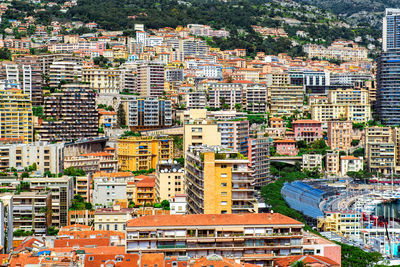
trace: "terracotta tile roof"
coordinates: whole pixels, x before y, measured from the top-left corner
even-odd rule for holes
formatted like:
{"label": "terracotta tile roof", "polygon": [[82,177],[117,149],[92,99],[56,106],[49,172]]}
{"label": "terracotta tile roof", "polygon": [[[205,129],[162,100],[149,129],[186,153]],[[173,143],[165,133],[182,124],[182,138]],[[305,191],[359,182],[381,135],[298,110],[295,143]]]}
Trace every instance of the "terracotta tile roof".
{"label": "terracotta tile roof", "polygon": [[296,143],[296,141],[291,139],[287,140],[279,140],[273,141],[276,143]]}
{"label": "terracotta tile roof", "polygon": [[276,213],[260,213],[258,214],[202,214],[180,215],[164,215],[146,216],[133,219],[127,222],[127,227],[166,226],[193,226],[197,225],[201,226],[210,225],[249,225],[247,224],[256,225],[277,225],[275,224],[284,225],[303,225],[302,223],[286,216]]}
{"label": "terracotta tile roof", "polygon": [[115,148],[111,147],[107,147],[103,150],[108,151],[115,151]]}
{"label": "terracotta tile roof", "polygon": [[98,112],[99,114],[104,115],[117,115],[117,112],[113,111],[108,111],[99,109]]}
{"label": "terracotta tile roof", "polygon": [[117,236],[121,239],[125,239],[125,233],[123,232],[107,230],[92,230],[90,231],[60,231],[58,234],[59,237],[66,236],[70,236],[75,238],[76,239],[89,239],[93,237],[98,238],[109,238],[112,236]]}
{"label": "terracotta tile roof", "polygon": [[92,229],[92,227],[90,226],[85,225],[81,224],[73,224],[71,225],[63,226],[60,231],[73,231],[71,230],[77,231],[77,230],[81,231],[83,230],[88,231]]}
{"label": "terracotta tile roof", "polygon": [[351,156],[341,156],[340,158],[344,160],[361,160],[363,159],[353,156],[349,155]]}
{"label": "terracotta tile roof", "polygon": [[322,122],[314,120],[297,120],[292,123],[292,124],[307,123],[313,123],[322,124]]}
{"label": "terracotta tile roof", "polygon": [[93,153],[81,154],[81,156],[86,157],[101,157],[108,156],[112,156],[114,155],[108,152],[95,152],[97,153]]}
{"label": "terracotta tile roof", "polygon": [[139,187],[155,187],[155,178],[152,178],[148,177],[146,178],[145,178],[140,181],[136,182],[136,186]]}
{"label": "terracotta tile roof", "polygon": [[278,258],[274,260],[275,265],[279,267],[288,267],[293,263],[297,261],[301,261],[306,264],[309,265],[315,266],[334,267],[338,267],[341,265],[340,264],[326,257],[315,255],[298,255],[294,256],[290,256],[282,258]]}
{"label": "terracotta tile roof", "polygon": [[274,117],[270,118],[270,121],[283,121],[283,119],[278,117]]}
{"label": "terracotta tile roof", "polygon": [[34,257],[29,253],[19,253],[12,257],[9,263],[9,267],[25,266],[29,264],[39,264],[39,257]]}
{"label": "terracotta tile roof", "polygon": [[[125,247],[123,246],[101,246],[97,247],[86,247],[84,248],[85,254],[121,254],[125,253]],[[47,248],[39,250],[41,251],[47,251],[49,250],[55,252],[63,253],[76,251],[76,248],[70,247],[58,247],[56,248]]]}
{"label": "terracotta tile roof", "polygon": [[54,247],[74,247],[78,246],[79,248],[83,248],[87,246],[97,246],[95,247],[104,246],[109,246],[110,244],[110,239],[108,238],[94,238],[90,239],[56,239],[54,242]]}
{"label": "terracotta tile roof", "polygon": [[[85,266],[107,266],[110,264],[111,266],[120,267],[137,267],[138,265],[139,259],[139,255],[137,254],[94,254],[90,255],[85,255]],[[162,264],[161,264],[157,266],[162,266]],[[155,266],[153,265],[147,265],[150,266]]]}

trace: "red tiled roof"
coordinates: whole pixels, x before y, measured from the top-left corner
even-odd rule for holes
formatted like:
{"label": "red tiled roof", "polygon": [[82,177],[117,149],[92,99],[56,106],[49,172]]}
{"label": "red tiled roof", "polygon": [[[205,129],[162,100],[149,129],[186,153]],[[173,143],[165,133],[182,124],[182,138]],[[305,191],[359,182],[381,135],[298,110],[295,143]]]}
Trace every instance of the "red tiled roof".
{"label": "red tiled roof", "polygon": [[362,159],[354,156],[349,155],[351,156],[341,156],[340,158],[344,160],[360,160]]}
{"label": "red tiled roof", "polygon": [[88,246],[98,246],[96,247],[103,246],[109,246],[110,244],[110,239],[108,238],[93,238],[91,239],[56,239],[54,242],[54,247],[73,247],[78,246],[81,248]]}
{"label": "red tiled roof", "polygon": [[138,187],[155,187],[155,178],[148,177],[143,179],[142,180],[137,182],[136,185]]}
{"label": "red tiled roof", "polygon": [[160,215],[139,217],[128,221],[126,225],[132,227],[151,226],[193,226],[197,225],[201,226],[206,225],[277,225],[303,225],[302,223],[286,216],[276,213],[261,213],[257,214],[202,214],[180,215]]}
{"label": "red tiled roof", "polygon": [[301,261],[307,265],[316,264],[318,264],[318,266],[334,267],[338,267],[341,265],[326,257],[315,255],[297,255],[295,256],[290,256],[282,258],[278,258],[274,260],[274,263],[279,267],[286,267],[290,266],[293,262]]}
{"label": "red tiled roof", "polygon": [[90,236],[94,236],[97,238],[109,238],[112,236],[117,236],[121,239],[125,239],[125,233],[123,232],[107,230],[92,230],[90,231],[60,231],[58,234],[59,237],[64,236],[71,236],[75,238],[76,239],[84,239],[93,238]]}

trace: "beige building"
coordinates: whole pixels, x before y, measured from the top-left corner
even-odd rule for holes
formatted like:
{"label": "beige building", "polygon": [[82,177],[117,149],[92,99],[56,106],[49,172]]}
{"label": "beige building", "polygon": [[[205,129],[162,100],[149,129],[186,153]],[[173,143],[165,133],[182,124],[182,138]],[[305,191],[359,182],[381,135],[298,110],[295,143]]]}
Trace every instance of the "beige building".
{"label": "beige building", "polygon": [[368,49],[363,47],[359,47],[358,44],[352,41],[337,40],[330,45],[332,46],[327,47],[320,45],[312,44],[308,44],[303,47],[304,52],[308,54],[308,58],[313,59],[311,58],[326,59],[334,59],[346,61],[364,61],[368,60]]}
{"label": "beige building", "polygon": [[75,177],[75,188],[74,195],[78,194],[83,197],[84,201],[89,202],[91,202],[91,175],[87,175],[85,176],[79,176]]}
{"label": "beige building", "polygon": [[183,147],[185,152],[187,151],[189,146],[209,145],[210,146],[217,145],[215,146],[221,145],[221,134],[218,130],[218,125],[213,123],[209,121],[199,121],[197,122],[193,122],[193,124],[185,124],[184,126]]}
{"label": "beige building", "polygon": [[394,137],[391,127],[381,127],[375,126],[373,127],[368,127],[365,129],[366,145],[366,160],[369,171],[373,172],[377,172],[388,175],[395,167],[396,145],[393,137]]}
{"label": "beige building", "polygon": [[303,86],[283,85],[281,86],[272,86],[268,87],[269,93],[270,111],[271,115],[275,116],[292,115],[296,111],[302,112],[303,108],[304,92]]}
{"label": "beige building", "polygon": [[118,94],[121,90],[122,81],[121,76],[121,70],[117,69],[90,68],[84,68],[82,71],[82,81],[90,84],[90,87],[96,90],[100,93],[104,93],[108,94],[111,93]]}
{"label": "beige building", "polygon": [[352,124],[354,124],[350,121],[333,120],[327,122],[328,129],[327,130],[327,141],[328,147],[329,145],[332,150],[341,150],[341,151],[350,149],[351,147],[352,135]]}
{"label": "beige building", "polygon": [[347,89],[343,89],[329,90],[328,95],[328,101],[329,103],[342,104],[346,104],[350,105],[357,104],[369,104],[369,94],[367,90],[365,89],[357,89],[345,88]]}
{"label": "beige building", "polygon": [[94,216],[94,230],[106,230],[121,231],[121,232],[126,230],[126,222],[133,218],[133,213],[134,209],[122,208],[118,205],[114,205],[113,208],[104,208],[96,209]]}
{"label": "beige building", "polygon": [[155,188],[156,200],[162,201],[163,200],[167,200],[174,196],[178,194],[184,194],[184,171],[183,167],[178,164],[174,164],[165,162],[157,165],[156,171],[155,184]]}
{"label": "beige building", "polygon": [[338,151],[332,152],[333,151],[326,153],[326,173],[329,175],[338,175],[340,171],[339,164],[339,155]]}
{"label": "beige building", "polygon": [[311,106],[311,116],[313,120],[317,120],[323,122],[327,122],[331,120],[345,119],[351,121],[355,123],[365,123],[372,119],[370,104],[355,104],[351,105],[343,104],[333,104],[329,103],[327,104],[316,104]]}
{"label": "beige building", "polygon": [[36,164],[37,170],[43,174],[47,171],[50,171],[51,173],[58,174],[62,172],[64,168],[63,166],[64,152],[64,144],[61,143],[55,144],[44,142],[36,142],[38,143],[24,144],[15,144],[4,146],[0,146],[0,170],[5,171],[9,168],[16,168],[18,171]]}

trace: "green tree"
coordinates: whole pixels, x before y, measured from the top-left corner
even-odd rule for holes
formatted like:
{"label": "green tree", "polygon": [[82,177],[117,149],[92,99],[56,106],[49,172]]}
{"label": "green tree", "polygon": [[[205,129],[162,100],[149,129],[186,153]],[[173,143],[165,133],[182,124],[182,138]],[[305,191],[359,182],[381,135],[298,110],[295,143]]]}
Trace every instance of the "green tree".
{"label": "green tree", "polygon": [[170,210],[170,204],[168,200],[164,200],[159,204],[161,204],[161,208],[164,210]]}
{"label": "green tree", "polygon": [[120,127],[125,127],[126,125],[126,114],[124,109],[122,103],[118,106],[117,115],[117,125]]}

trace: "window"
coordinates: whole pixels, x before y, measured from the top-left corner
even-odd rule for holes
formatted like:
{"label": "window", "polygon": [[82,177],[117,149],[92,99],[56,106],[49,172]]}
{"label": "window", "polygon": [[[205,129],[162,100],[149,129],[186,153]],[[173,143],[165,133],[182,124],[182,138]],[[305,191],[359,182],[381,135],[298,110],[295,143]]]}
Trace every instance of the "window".
{"label": "window", "polygon": [[94,257],[93,256],[89,256],[88,260],[91,261],[95,260],[94,259]]}
{"label": "window", "polygon": [[221,173],[221,177],[224,178],[228,177],[227,176],[227,173]]}
{"label": "window", "polygon": [[221,205],[227,205],[227,201],[221,201]]}
{"label": "window", "polygon": [[124,260],[120,257],[119,257],[115,260],[118,262],[122,262]]}
{"label": "window", "polygon": [[227,165],[221,165],[221,168],[227,168]]}
{"label": "window", "polygon": [[227,192],[221,192],[221,196],[227,196]]}
{"label": "window", "polygon": [[108,223],[106,226],[106,230],[110,230],[110,225]]}
{"label": "window", "polygon": [[227,187],[227,183],[221,183],[221,187]]}
{"label": "window", "polygon": [[114,230],[117,231],[118,229],[118,225],[116,223],[114,226]]}
{"label": "window", "polygon": [[172,266],[175,267],[177,266],[177,262],[175,260],[173,263],[172,261]]}

